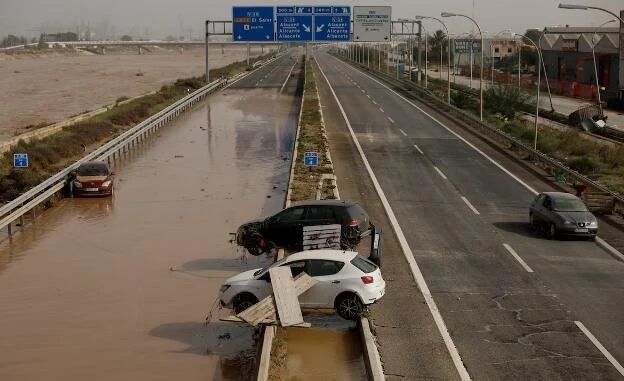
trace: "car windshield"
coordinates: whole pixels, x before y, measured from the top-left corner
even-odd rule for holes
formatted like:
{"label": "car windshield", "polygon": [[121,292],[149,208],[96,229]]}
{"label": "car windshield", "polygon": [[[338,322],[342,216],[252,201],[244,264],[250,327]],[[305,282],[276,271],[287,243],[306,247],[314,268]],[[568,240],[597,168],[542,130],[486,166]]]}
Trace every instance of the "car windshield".
{"label": "car windshield", "polygon": [[77,173],[80,176],[103,176],[108,175],[108,170],[106,166],[102,165],[83,165],[78,168]]}
{"label": "car windshield", "polygon": [[584,212],[588,211],[586,206],[581,200],[575,199],[560,199],[558,200],[553,200],[553,210],[561,212]]}
{"label": "car windshield", "polygon": [[254,276],[259,277],[263,276],[270,268],[274,267],[279,266],[286,261],[287,258],[285,257],[265,267],[260,269],[254,273]]}

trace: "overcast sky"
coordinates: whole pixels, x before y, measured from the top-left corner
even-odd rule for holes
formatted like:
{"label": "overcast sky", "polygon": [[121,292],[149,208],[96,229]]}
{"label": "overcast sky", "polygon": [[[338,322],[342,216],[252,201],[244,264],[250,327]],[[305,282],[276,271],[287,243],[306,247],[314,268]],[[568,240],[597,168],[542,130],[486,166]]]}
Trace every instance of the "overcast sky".
{"label": "overcast sky", "polygon": [[[508,29],[521,33],[528,28],[539,28],[556,25],[595,26],[610,19],[609,15],[597,11],[557,10],[558,1],[552,0],[392,0],[359,2],[355,1],[279,1],[257,0],[238,1],[198,0],[0,0],[0,34],[38,35],[41,27],[74,29],[77,24],[90,22],[92,29],[107,30],[115,35],[128,34],[161,38],[167,35],[192,35],[196,38],[201,37],[204,19],[231,19],[231,5],[393,5],[393,19],[415,15],[439,16],[441,11],[473,14],[484,30],[493,33]],[[563,2],[591,4],[617,12],[624,7],[624,0],[566,0]],[[451,33],[470,31],[469,20],[447,19]],[[438,28],[434,21],[429,28]]]}

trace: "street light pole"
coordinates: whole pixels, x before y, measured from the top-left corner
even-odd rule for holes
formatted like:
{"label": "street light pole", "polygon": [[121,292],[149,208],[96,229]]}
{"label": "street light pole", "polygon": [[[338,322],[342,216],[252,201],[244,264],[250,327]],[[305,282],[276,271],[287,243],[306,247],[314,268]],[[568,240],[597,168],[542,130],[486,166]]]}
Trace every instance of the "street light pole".
{"label": "street light pole", "polygon": [[[594,32],[594,35],[592,37],[592,51],[594,70],[595,79],[597,90],[597,101],[599,109],[600,114],[601,118],[603,116],[603,112],[601,100],[600,87],[598,77],[597,65],[596,61],[595,48],[596,43],[594,38],[597,36],[597,32]],[[618,20],[612,19],[601,24],[598,28],[610,23]]]}
{"label": "street light pole", "polygon": [[[414,17],[418,20],[421,19],[430,19],[435,20],[440,23],[443,27],[445,31],[448,43],[447,52],[447,103],[451,104],[450,103],[451,87],[450,72],[451,74],[451,44],[450,35],[447,27],[445,23],[441,20],[435,17],[421,16]],[[442,57],[442,45],[441,47],[440,70],[441,75]]]}
{"label": "street light pole", "polygon": [[[534,148],[537,151],[538,128],[539,112],[539,107],[541,80],[541,67],[538,71],[537,94],[536,104],[535,125]],[[513,34],[525,38],[531,42],[536,49],[538,53],[538,57],[539,61],[537,65],[539,69],[541,61],[543,60],[541,52],[536,43],[531,39],[525,35],[516,33]]]}
{"label": "street light pole", "polygon": [[568,4],[560,3],[558,7],[558,8],[565,9],[586,10],[590,9],[602,11],[611,15],[618,19],[622,23],[624,23],[624,19],[623,19],[616,14],[606,9],[598,7],[585,5]]}
{"label": "street light pole", "polygon": [[483,38],[483,34],[480,27],[476,21],[472,18],[468,16],[461,14],[452,13],[446,12],[442,12],[441,15],[443,17],[451,17],[455,16],[467,18],[473,22],[477,28],[479,32],[481,41],[481,47],[480,52],[481,50],[480,71],[480,120],[483,121],[483,57],[484,59],[483,53],[484,43]]}

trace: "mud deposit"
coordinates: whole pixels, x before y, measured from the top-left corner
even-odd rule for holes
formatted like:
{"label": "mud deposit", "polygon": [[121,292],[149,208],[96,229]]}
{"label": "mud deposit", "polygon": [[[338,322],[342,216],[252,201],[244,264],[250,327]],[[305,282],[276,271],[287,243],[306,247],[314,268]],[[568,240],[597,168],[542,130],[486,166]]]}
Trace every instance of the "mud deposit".
{"label": "mud deposit", "polygon": [[240,223],[282,209],[289,167],[289,156],[296,124],[298,100],[271,89],[231,89],[216,94],[157,133],[151,141],[132,152],[114,168],[117,173],[115,199],[66,199],[15,235],[0,242],[0,380],[235,380],[249,378],[253,366],[255,331],[247,326],[217,321],[227,311],[216,311],[206,326],[205,319],[217,297],[222,281],[233,274],[270,263],[270,258],[246,258],[227,240]]}
{"label": "mud deposit", "polygon": [[312,323],[312,328],[289,328],[285,330],[285,339],[288,353],[286,363],[285,380],[290,381],[334,380],[346,381],[366,380],[366,374],[360,336],[356,324],[348,322],[334,315],[316,314],[304,316],[306,321]]}
{"label": "mud deposit", "polygon": [[[205,72],[205,50],[201,48],[187,48],[181,53],[174,49],[167,49],[152,47],[150,51],[139,55],[137,51],[132,52],[111,47],[106,55],[67,54],[48,57],[20,55],[15,57],[0,53],[0,118],[0,141],[4,141],[17,134],[25,132],[27,126],[61,121],[71,116],[112,104],[121,96],[134,97],[156,89],[177,79],[201,75]],[[220,67],[246,58],[246,47],[229,47],[222,49],[216,47],[210,51],[211,68]],[[252,55],[261,55],[261,50],[257,48],[252,50]]]}

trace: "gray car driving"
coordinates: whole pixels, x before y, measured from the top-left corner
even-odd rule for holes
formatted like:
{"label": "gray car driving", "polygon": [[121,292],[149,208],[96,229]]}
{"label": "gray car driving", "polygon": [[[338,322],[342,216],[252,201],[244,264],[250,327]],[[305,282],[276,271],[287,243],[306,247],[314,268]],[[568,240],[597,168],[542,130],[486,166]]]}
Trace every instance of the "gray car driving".
{"label": "gray car driving", "polygon": [[545,192],[540,194],[535,198],[530,207],[529,218],[529,223],[531,228],[541,231],[550,239],[554,239],[558,236],[578,236],[593,239],[597,235],[598,229],[598,224],[596,218],[587,208],[583,201],[572,194],[560,192]]}

